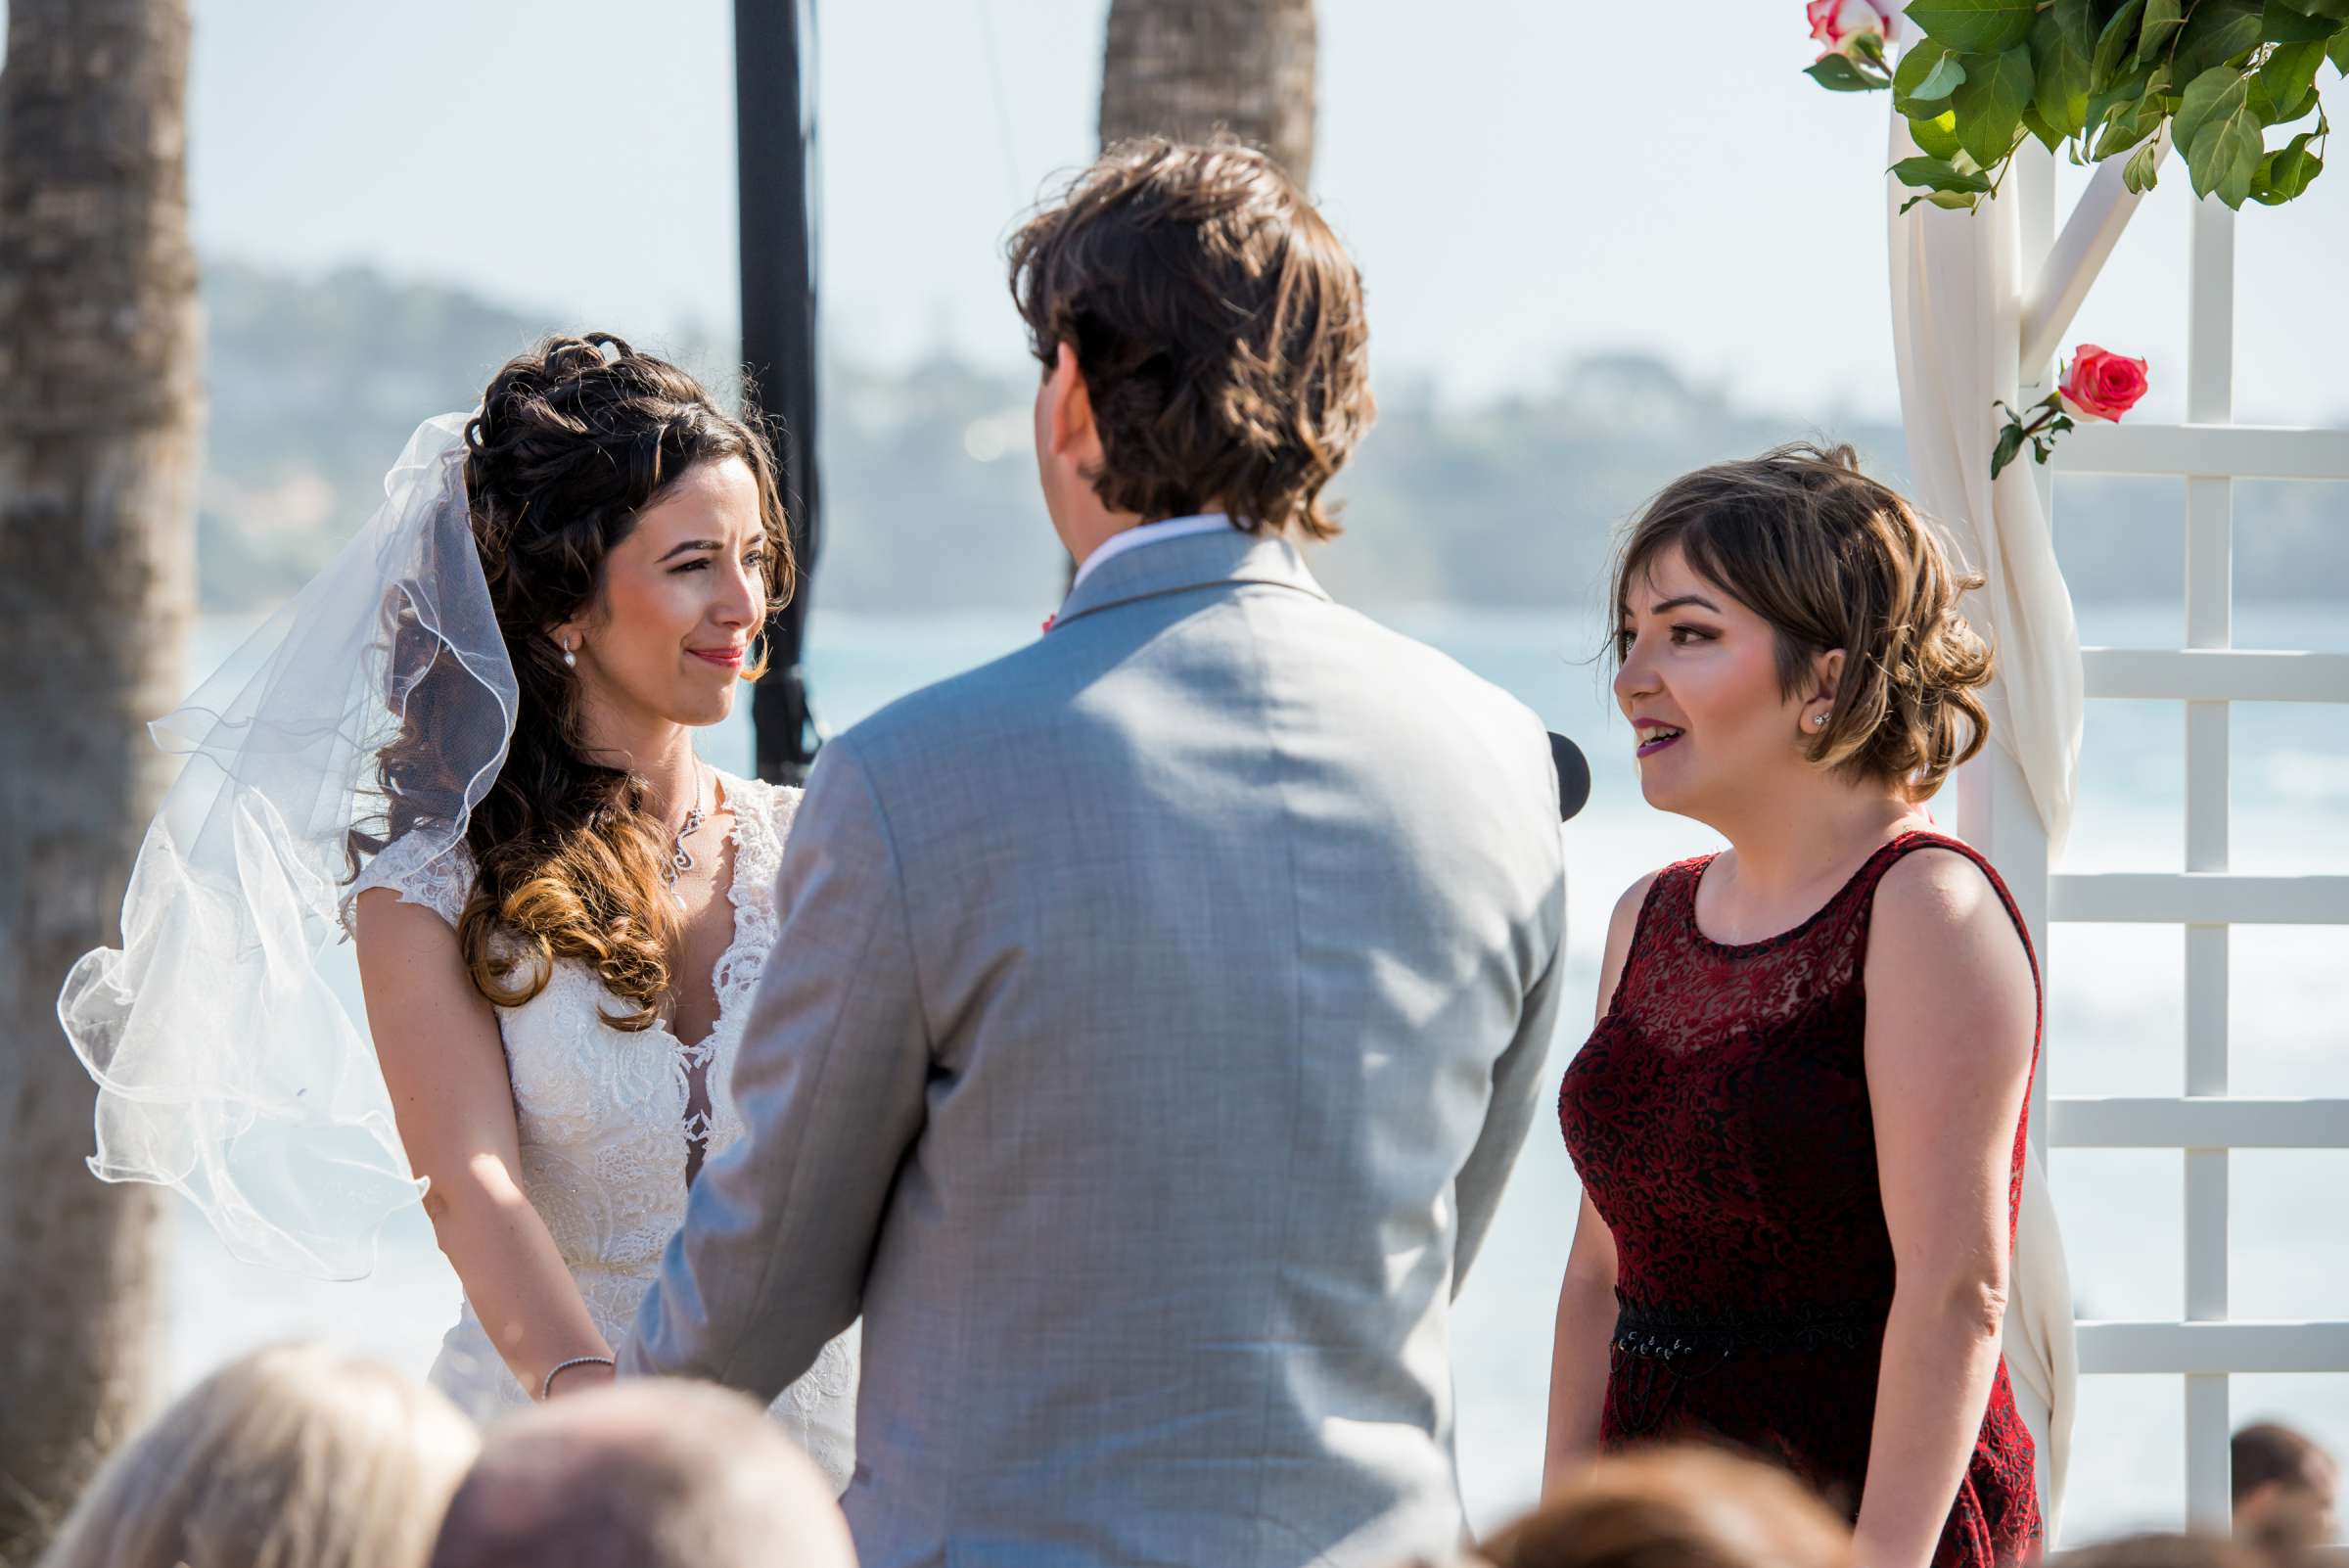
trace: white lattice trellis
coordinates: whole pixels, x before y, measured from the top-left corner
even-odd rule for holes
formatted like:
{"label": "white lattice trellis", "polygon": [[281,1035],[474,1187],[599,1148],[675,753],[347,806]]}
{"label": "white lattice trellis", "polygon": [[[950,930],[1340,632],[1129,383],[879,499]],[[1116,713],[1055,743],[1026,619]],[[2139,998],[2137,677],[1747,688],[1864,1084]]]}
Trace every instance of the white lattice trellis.
{"label": "white lattice trellis", "polygon": [[[2242,478],[2349,482],[2349,431],[2249,427],[2234,424],[2234,213],[2206,200],[2191,214],[2187,424],[2088,425],[2063,438],[2054,463],[2066,474],[2167,476],[2185,480],[2186,600],[2181,645],[2170,649],[2084,649],[2087,698],[2175,700],[2186,707],[2185,872],[2050,874],[2047,840],[2013,761],[1992,753],[1959,779],[1959,827],[2002,865],[2045,953],[2047,921],[2145,923],[2184,927],[2186,1090],[2180,1098],[2047,1097],[2043,1072],[2033,1121],[2048,1146],[2184,1150],[2185,1318],[2173,1322],[2096,1321],[2079,1325],[2083,1374],[2175,1373],[2185,1380],[2188,1523],[2224,1529],[2230,1516],[2231,1374],[2349,1371],[2349,1321],[2288,1322],[2236,1320],[2229,1315],[2229,1164],[2233,1148],[2349,1148],[2349,1100],[2234,1098],[2229,1092],[2230,933],[2234,924],[2349,924],[2349,875],[2245,876],[2229,870],[2230,704],[2242,701],[2349,703],[2349,655],[2233,649],[2233,484]],[[2060,235],[2055,234],[2053,163],[2043,154],[2018,161],[2024,275],[2038,279],[2026,297],[2019,346],[2024,403],[2045,394],[2056,346],[2138,202],[2121,189],[2119,160],[2101,167]]]}

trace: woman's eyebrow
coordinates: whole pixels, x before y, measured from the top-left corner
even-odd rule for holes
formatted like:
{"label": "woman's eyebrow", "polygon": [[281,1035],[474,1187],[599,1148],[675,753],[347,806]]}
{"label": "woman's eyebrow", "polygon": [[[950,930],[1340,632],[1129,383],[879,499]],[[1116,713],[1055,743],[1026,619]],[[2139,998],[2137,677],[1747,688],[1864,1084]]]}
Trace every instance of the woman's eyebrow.
{"label": "woman's eyebrow", "polygon": [[718,541],[707,539],[697,539],[682,542],[674,546],[658,559],[657,564],[665,562],[680,554],[696,550],[707,550],[714,551],[723,548]]}
{"label": "woman's eyebrow", "polygon": [[1650,615],[1659,615],[1685,606],[1697,606],[1717,614],[1721,613],[1719,606],[1698,594],[1681,595],[1658,603],[1649,610]]}

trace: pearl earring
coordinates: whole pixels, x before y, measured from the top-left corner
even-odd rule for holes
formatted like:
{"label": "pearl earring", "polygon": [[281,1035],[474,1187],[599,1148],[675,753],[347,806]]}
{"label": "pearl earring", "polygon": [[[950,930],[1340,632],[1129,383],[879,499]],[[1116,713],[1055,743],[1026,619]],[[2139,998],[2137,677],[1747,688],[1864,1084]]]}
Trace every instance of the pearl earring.
{"label": "pearl earring", "polygon": [[576,669],[576,659],[574,644],[565,644],[563,650],[563,661],[567,669]]}

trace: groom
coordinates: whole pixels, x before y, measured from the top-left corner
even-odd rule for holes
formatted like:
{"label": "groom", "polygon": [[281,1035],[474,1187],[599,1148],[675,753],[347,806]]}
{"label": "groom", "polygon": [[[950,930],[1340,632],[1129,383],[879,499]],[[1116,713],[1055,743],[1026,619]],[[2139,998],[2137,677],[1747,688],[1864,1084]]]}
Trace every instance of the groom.
{"label": "groom", "polygon": [[1254,151],[1140,142],[1114,149],[1012,241],[1012,287],[1042,367],[1034,431],[1046,510],[1081,570],[1046,636],[1000,661],[904,699],[826,746],[793,828],[778,894],[782,923],[731,1082],[751,1134],[705,1170],[621,1361],[625,1372],[703,1376],[771,1399],[862,1313],[859,1463],[846,1504],[864,1565],[1377,1565],[1451,1552],[1462,1526],[1453,1468],[1450,1313],[1533,1112],[1556,1012],[1564,904],[1555,777],[1543,728],[1523,707],[1444,658],[1330,602],[1297,549],[1336,533],[1319,496],[1372,416],[1359,277],[1332,231],[1282,173]]}

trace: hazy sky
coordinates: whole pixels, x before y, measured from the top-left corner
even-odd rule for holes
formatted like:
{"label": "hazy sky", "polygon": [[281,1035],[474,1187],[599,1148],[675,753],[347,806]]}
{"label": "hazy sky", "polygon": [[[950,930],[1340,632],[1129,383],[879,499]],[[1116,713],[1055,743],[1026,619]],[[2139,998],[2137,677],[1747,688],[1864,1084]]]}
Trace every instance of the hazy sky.
{"label": "hazy sky", "polygon": [[[1382,384],[1425,373],[1461,397],[1538,386],[1577,351],[1646,347],[1752,401],[1812,411],[1893,406],[1881,192],[1886,98],[1828,95],[1797,73],[1812,58],[1797,0],[1642,0],[1637,6],[1529,0],[1323,0],[1317,193],[1364,266]],[[209,254],[309,268],[363,258],[398,275],[455,281],[566,321],[656,338],[688,319],[729,333],[735,312],[732,6],[719,0],[410,0],[397,6],[194,0],[193,189],[198,241]],[[1000,239],[1012,214],[1091,152],[1105,0],[818,0],[826,326],[832,347],[865,361],[899,362],[941,338],[984,360],[1016,364],[1022,348],[1001,282]],[[2290,208],[2242,214],[2240,401],[2245,416],[2349,424],[2349,322],[2332,280],[2349,249],[2349,172],[2335,171]],[[2127,238],[2073,335],[2153,358],[2155,417],[2183,407],[2186,190],[2176,163]]]}

